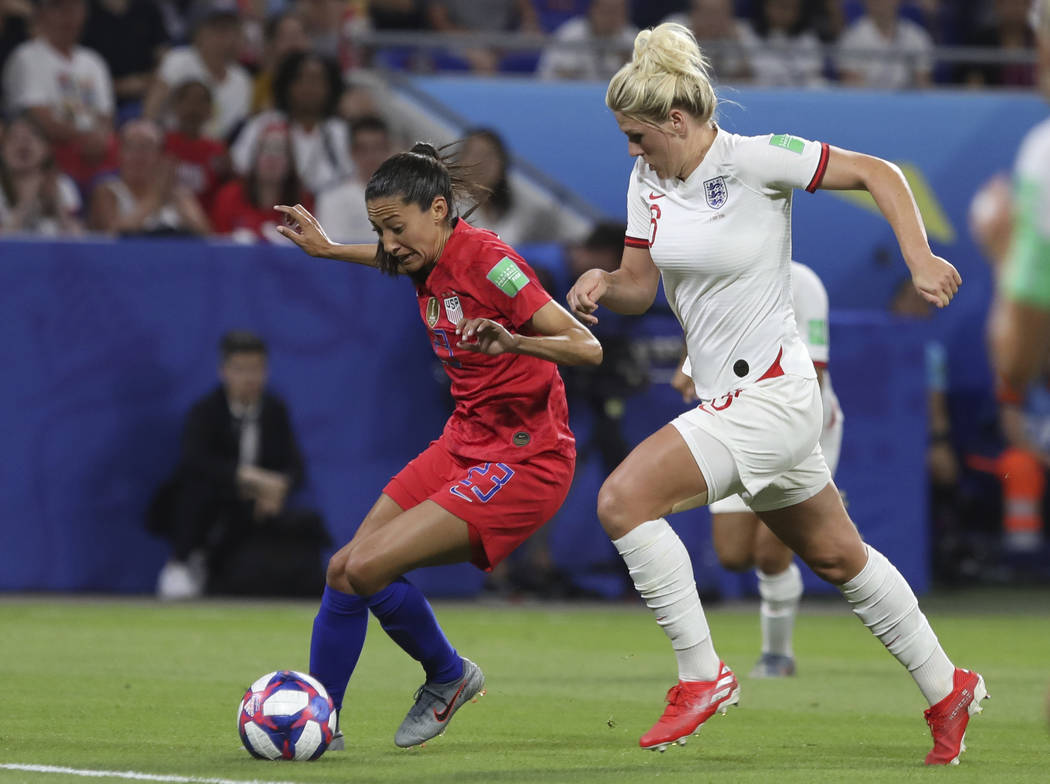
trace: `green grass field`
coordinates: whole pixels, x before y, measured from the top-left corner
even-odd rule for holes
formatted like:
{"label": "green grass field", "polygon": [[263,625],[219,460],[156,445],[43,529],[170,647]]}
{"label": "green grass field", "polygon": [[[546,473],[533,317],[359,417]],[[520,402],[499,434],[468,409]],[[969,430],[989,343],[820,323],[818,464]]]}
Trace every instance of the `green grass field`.
{"label": "green grass field", "polygon": [[799,676],[781,681],[752,681],[746,677],[757,651],[757,619],[754,605],[710,608],[709,617],[719,652],[741,676],[742,705],[714,718],[685,746],[660,754],[637,749],[637,739],[659,715],[663,695],[674,680],[674,662],[665,638],[642,606],[436,604],[437,612],[454,644],[486,670],[488,694],[459,712],[446,735],[410,752],[395,748],[392,737],[421,679],[421,671],[373,625],[343,713],[348,749],[311,763],[264,762],[249,758],[236,737],[235,714],[242,692],[253,678],[276,668],[305,668],[314,603],[203,603],[171,605],[142,600],[0,597],[0,662],[3,694],[0,715],[0,782],[128,781],[124,778],[16,769],[10,765],[52,766],[87,771],[128,771],[162,781],[401,782],[537,782],[890,782],[1045,782],[1050,780],[1050,743],[1045,706],[1050,677],[1050,596],[1045,592],[936,596],[923,604],[950,656],[984,674],[992,697],[972,724],[960,768],[926,769],[921,762],[931,743],[921,714],[925,705],[911,679],[838,600],[805,603],[796,634]]}

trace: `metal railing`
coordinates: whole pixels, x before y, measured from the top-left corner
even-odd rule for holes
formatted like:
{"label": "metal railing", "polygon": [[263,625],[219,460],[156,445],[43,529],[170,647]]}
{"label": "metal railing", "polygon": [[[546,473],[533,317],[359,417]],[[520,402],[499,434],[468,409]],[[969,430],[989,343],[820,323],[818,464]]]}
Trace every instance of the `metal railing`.
{"label": "metal railing", "polygon": [[[625,60],[630,58],[632,47],[618,40],[564,41],[552,35],[533,33],[503,33],[495,32],[443,33],[416,31],[363,31],[352,34],[349,42],[365,51],[402,50],[423,55],[418,62],[426,63],[425,55],[476,49],[494,49],[504,53],[539,53],[547,49],[589,49],[596,54],[619,53]],[[899,61],[903,57],[948,65],[1034,65],[1037,61],[1035,50],[1008,50],[990,47],[956,46],[936,46],[928,54],[914,55],[880,49],[843,48],[836,44],[822,44],[819,50],[827,62],[833,63],[841,58]],[[720,40],[700,41],[702,49],[713,59],[726,55],[748,55],[750,47],[743,42]],[[761,52],[789,56],[799,50],[789,44],[762,42]],[[407,62],[411,68],[412,62],[410,57]]]}

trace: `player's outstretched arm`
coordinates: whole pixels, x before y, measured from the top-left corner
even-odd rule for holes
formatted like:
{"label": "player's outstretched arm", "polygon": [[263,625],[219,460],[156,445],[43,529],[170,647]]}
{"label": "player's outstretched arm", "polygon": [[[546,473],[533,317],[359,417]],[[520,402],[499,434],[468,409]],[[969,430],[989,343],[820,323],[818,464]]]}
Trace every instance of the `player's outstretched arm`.
{"label": "player's outstretched arm", "polygon": [[591,269],[581,275],[567,295],[567,301],[573,314],[585,324],[592,325],[598,323],[598,318],[593,314],[600,304],[620,314],[637,315],[646,312],[654,300],[659,286],[660,276],[647,248],[639,248],[627,246],[624,251],[619,269],[612,273],[599,269]]}
{"label": "player's outstretched arm", "polygon": [[277,231],[291,240],[309,255],[321,258],[326,258],[374,267],[378,266],[376,260],[377,244],[346,245],[333,242],[313,215],[299,203],[293,206],[283,205],[275,205],[274,209],[284,215],[285,225],[277,225]]}
{"label": "player's outstretched arm", "polygon": [[899,167],[883,159],[831,146],[826,173],[820,187],[827,189],[850,190],[867,190],[893,229],[916,288],[925,299],[938,307],[948,306],[962,282],[959,273],[948,261],[934,254],[930,248],[920,213],[910,188]]}
{"label": "player's outstretched arm", "polygon": [[577,321],[564,308],[551,300],[533,315],[529,323],[537,335],[512,334],[497,322],[482,318],[463,319],[457,326],[457,333],[460,337],[457,347],[465,350],[492,355],[507,353],[525,354],[565,365],[599,365],[602,360],[602,348],[599,342],[588,329]]}

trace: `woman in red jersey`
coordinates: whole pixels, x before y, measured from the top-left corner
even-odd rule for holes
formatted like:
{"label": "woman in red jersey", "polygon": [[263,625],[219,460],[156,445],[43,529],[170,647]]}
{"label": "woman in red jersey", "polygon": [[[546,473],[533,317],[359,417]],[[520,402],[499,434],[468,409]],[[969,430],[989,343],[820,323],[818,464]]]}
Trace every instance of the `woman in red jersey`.
{"label": "woman in red jersey", "polygon": [[[489,231],[475,228],[452,214],[459,183],[431,145],[419,144],[386,160],[369,180],[365,194],[369,217],[379,237],[378,245],[342,245],[331,242],[316,219],[302,205],[275,207],[287,220],[279,230],[311,255],[376,267],[387,274],[408,276],[415,285],[419,308],[434,348],[450,377],[455,409],[439,438],[391,479],[353,537],[329,562],[325,592],[313,627],[310,668],[340,706],[365,638],[368,609],[375,614],[386,632],[425,668],[426,680],[394,739],[399,747],[415,746],[443,732],[455,710],[482,691],[485,678],[476,664],[460,656],[447,641],[422,593],[402,576],[416,567],[468,561],[488,571],[556,513],[568,491],[574,471],[575,443],[569,427],[564,387],[555,364],[599,364],[603,350],[593,335],[545,292],[531,269],[514,250]],[[341,732],[330,748],[341,748]]]}

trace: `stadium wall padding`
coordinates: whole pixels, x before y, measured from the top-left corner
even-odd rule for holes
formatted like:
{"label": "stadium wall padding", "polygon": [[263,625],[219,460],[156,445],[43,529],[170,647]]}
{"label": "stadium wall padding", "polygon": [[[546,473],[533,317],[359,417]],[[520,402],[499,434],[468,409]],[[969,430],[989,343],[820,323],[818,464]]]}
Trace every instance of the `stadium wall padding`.
{"label": "stadium wall padding", "polygon": [[[265,336],[271,347],[272,387],[288,400],[307,460],[308,486],[298,500],[321,509],[337,541],[347,540],[389,477],[440,433],[449,405],[408,281],[388,279],[372,270],[312,259],[293,249],[174,241],[123,240],[76,243],[6,242],[0,245],[0,312],[2,319],[0,434],[5,451],[0,470],[0,591],[151,592],[167,548],[142,528],[149,496],[175,465],[181,424],[190,403],[217,383],[218,337],[229,328],[249,328]],[[859,526],[921,592],[928,584],[923,448],[925,429],[922,338],[915,326],[895,323],[876,313],[836,313],[832,321],[832,374],[847,417],[840,478]],[[593,514],[602,471],[593,461],[581,466],[571,496],[547,533],[556,562],[597,594],[614,594],[623,583],[617,558]],[[698,581],[705,590],[736,596],[750,584],[715,568],[705,512],[701,510],[673,518],[694,555]],[[654,385],[628,401],[624,429],[633,444],[666,422],[683,407],[669,387]],[[414,577],[431,596],[468,596],[479,592],[484,575],[468,565],[418,571]],[[646,330],[673,338],[678,332],[673,320],[653,318]],[[586,416],[573,421],[581,440],[589,436]]]}

